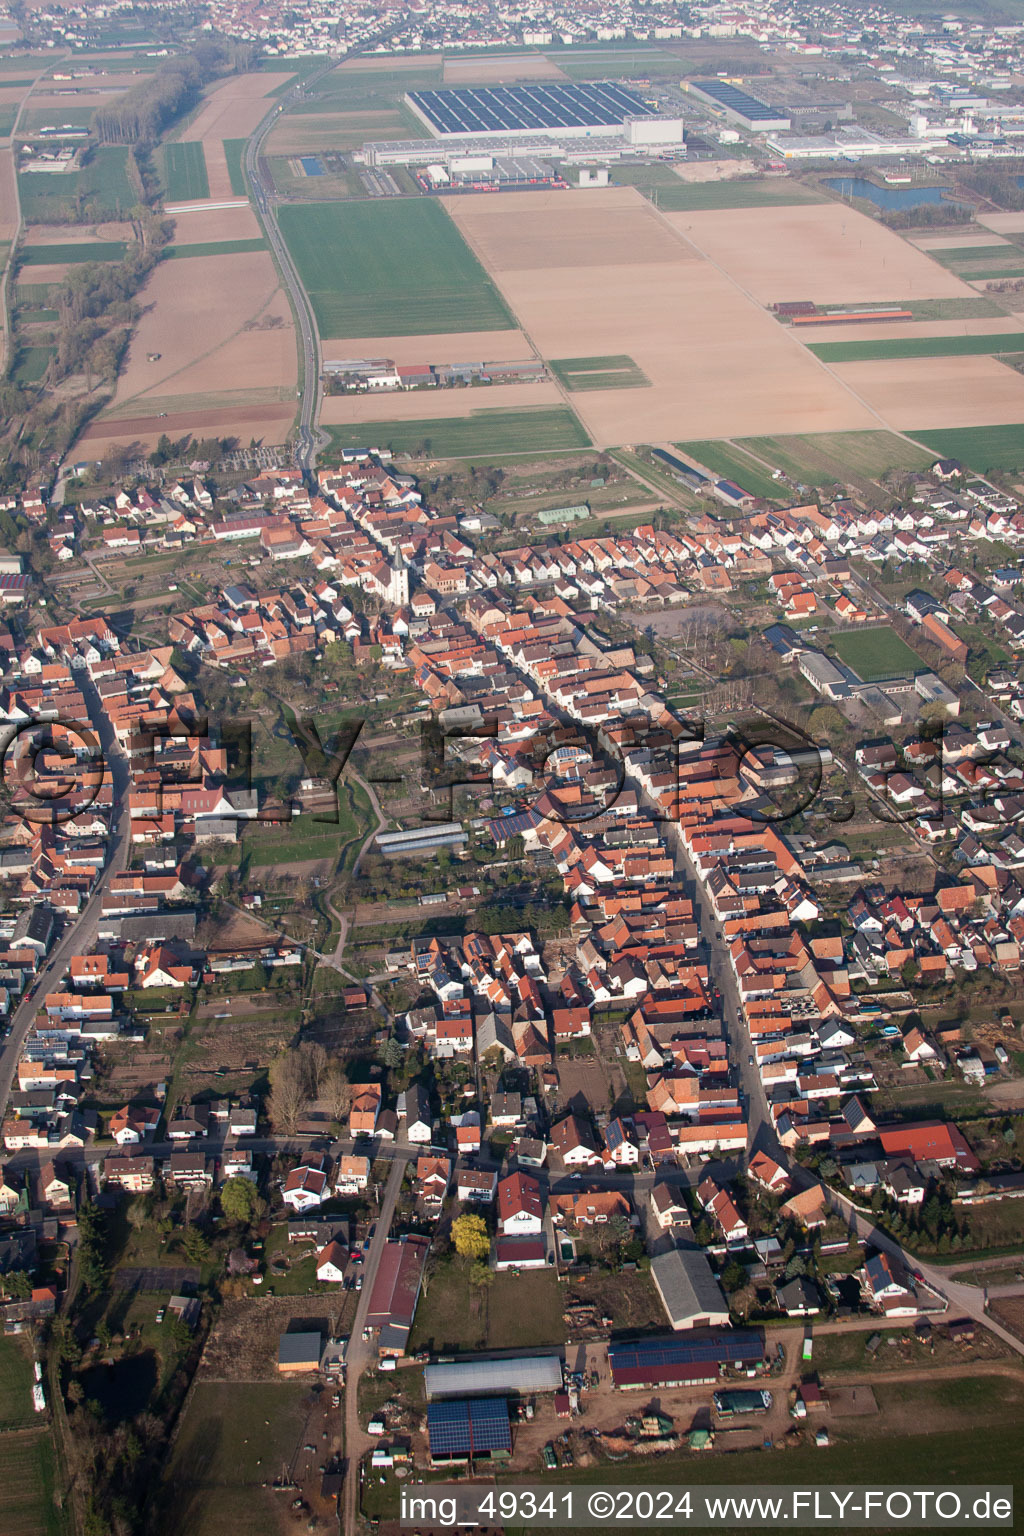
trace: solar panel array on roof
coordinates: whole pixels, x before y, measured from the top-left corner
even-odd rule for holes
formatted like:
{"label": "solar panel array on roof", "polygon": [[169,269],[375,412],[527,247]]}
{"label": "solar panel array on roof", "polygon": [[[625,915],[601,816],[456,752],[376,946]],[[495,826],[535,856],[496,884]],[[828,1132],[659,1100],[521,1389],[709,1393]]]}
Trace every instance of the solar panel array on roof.
{"label": "solar panel array on roof", "polygon": [[415,91],[407,97],[438,135],[522,132],[620,126],[626,117],[653,115],[653,110],[629,89],[609,81],[578,84],[539,84]]}
{"label": "solar panel array on roof", "polygon": [[624,1343],[614,1343],[609,1346],[609,1362],[613,1370],[656,1366],[663,1367],[678,1365],[735,1362],[755,1364],[763,1359],[765,1346],[763,1337],[757,1330],[719,1329],[703,1334],[688,1334],[684,1337],[664,1336]]}
{"label": "solar panel array on roof", "polygon": [[502,1398],[490,1398],[429,1403],[428,1408],[428,1434],[431,1459],[435,1461],[467,1457],[488,1457],[496,1453],[511,1453],[511,1433],[507,1404]]}
{"label": "solar panel array on roof", "polygon": [[770,122],[774,123],[780,119],[780,109],[768,105],[728,82],[720,80],[699,80],[692,82],[692,87],[717,102],[722,106],[741,115],[750,122]]}

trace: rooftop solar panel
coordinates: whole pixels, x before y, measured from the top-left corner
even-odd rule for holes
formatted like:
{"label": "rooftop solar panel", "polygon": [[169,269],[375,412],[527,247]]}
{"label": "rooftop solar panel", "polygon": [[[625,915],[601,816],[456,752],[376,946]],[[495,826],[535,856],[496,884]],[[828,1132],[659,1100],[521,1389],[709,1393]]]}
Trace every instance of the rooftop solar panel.
{"label": "rooftop solar panel", "polygon": [[653,115],[653,110],[630,90],[611,81],[580,84],[539,84],[412,91],[408,98],[439,133],[531,132],[618,125],[625,117]]}
{"label": "rooftop solar panel", "polygon": [[457,1455],[476,1456],[511,1450],[511,1432],[506,1400],[498,1398],[433,1402],[428,1405],[428,1431],[431,1456],[438,1458]]}
{"label": "rooftop solar panel", "polygon": [[756,1331],[736,1329],[707,1335],[691,1336],[684,1338],[664,1337],[612,1345],[609,1349],[609,1360],[613,1369],[627,1369],[634,1367],[684,1365],[739,1360],[759,1361],[764,1356],[764,1341]]}

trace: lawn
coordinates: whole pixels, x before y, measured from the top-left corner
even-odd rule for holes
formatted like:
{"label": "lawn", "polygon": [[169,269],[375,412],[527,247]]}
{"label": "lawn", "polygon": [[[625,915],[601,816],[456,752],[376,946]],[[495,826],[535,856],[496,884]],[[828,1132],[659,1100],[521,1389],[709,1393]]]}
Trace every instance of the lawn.
{"label": "lawn", "polygon": [[308,1385],[286,1382],[230,1383],[198,1382],[191,1398],[167,1470],[160,1499],[161,1511],[154,1527],[164,1536],[218,1536],[238,1523],[239,1509],[243,1509],[247,1536],[279,1536],[283,1496],[264,1486],[290,1463],[303,1431]]}
{"label": "lawn", "polygon": [[789,178],[741,177],[717,182],[687,183],[676,177],[674,185],[655,185],[653,194],[642,188],[661,210],[678,212],[746,208],[769,206],[786,206],[821,202],[826,200],[810,187]]}
{"label": "lawn", "polygon": [[550,360],[548,365],[564,387],[572,392],[603,389],[650,387],[650,381],[630,356],[623,354]]}
{"label": "lawn", "polygon": [[998,334],[891,338],[841,341],[811,344],[807,349],[822,361],[828,363],[907,358],[923,358],[953,356],[994,355],[1024,352],[1024,332],[1007,332]]}
{"label": "lawn", "polygon": [[883,430],[753,438],[741,440],[741,444],[784,471],[799,483],[819,487],[852,475],[873,479],[889,471],[923,469],[933,461],[934,456],[897,435]]}
{"label": "lawn", "polygon": [[128,243],[117,241],[73,242],[56,245],[24,245],[19,252],[19,261],[24,267],[55,265],[75,265],[96,262],[113,262],[123,260],[129,248]]}
{"label": "lawn", "polygon": [[864,681],[869,683],[926,670],[925,663],[889,626],[876,628],[836,632],[833,637],[834,648],[841,660]]}
{"label": "lawn", "polygon": [[48,1430],[38,1429],[0,1434],[0,1485],[3,1489],[0,1523],[4,1536],[62,1536],[67,1527],[55,1502],[55,1472],[53,1444]]}
{"label": "lawn", "polygon": [[756,462],[738,445],[714,441],[702,440],[675,444],[689,458],[703,465],[717,477],[734,481],[744,490],[752,495],[768,499],[777,499],[785,494],[785,490],[771,475],[764,465]]}
{"label": "lawn", "polygon": [[24,346],[18,348],[11,375],[18,384],[37,384],[44,376],[51,360],[56,356],[56,348],[51,346]]}
{"label": "lawn", "polygon": [[188,245],[171,245],[164,248],[161,253],[161,259],[185,259],[193,257],[242,254],[266,249],[266,241],[260,237],[252,237],[230,240],[204,242]]}
{"label": "lawn", "polygon": [[430,1349],[434,1353],[493,1348],[531,1348],[554,1347],[565,1343],[566,1332],[563,1317],[563,1300],[557,1279],[551,1270],[494,1274],[491,1285],[475,1291],[469,1284],[469,1265],[463,1260],[447,1259],[432,1268],[419,1301],[410,1340],[410,1350]]}
{"label": "lawn", "polygon": [[244,155],[247,139],[232,139],[222,141],[225,158],[227,165],[232,193],[238,197],[247,196],[247,190],[243,166]]}
{"label": "lawn", "polygon": [[435,458],[484,457],[507,454],[567,451],[587,446],[590,440],[573,412],[567,408],[537,408],[518,410],[480,409],[465,417],[367,423],[355,426],[328,428],[335,450],[372,446],[389,447],[393,452]]}
{"label": "lawn", "polygon": [[933,431],[917,431],[910,434],[929,449],[933,456],[956,458],[975,471],[1014,470],[1024,467],[1024,424],[987,426]]}
{"label": "lawn", "polygon": [[27,1338],[0,1337],[0,1430],[32,1424],[34,1420],[31,1392],[33,1381],[31,1354]]}
{"label": "lawn", "polygon": [[167,143],[162,149],[162,179],[165,191],[165,200],[173,202],[182,202],[209,198],[210,190],[202,142]]}
{"label": "lawn", "polygon": [[421,334],[513,328],[513,320],[487,274],[440,205],[433,200],[392,200],[348,204],[322,203],[281,207],[279,224],[312,303],[321,337]]}

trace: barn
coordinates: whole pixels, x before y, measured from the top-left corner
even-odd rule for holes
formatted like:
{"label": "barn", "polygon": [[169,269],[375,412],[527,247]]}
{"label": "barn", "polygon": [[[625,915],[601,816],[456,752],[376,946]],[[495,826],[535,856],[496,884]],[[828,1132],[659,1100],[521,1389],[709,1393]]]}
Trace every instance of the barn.
{"label": "barn", "polygon": [[451,1398],[473,1398],[480,1396],[524,1397],[538,1393],[558,1392],[563,1386],[562,1362],[559,1354],[547,1353],[500,1359],[471,1358],[452,1363],[430,1364],[425,1368],[425,1388],[428,1401]]}
{"label": "barn", "polygon": [[482,1460],[507,1460],[511,1454],[511,1429],[507,1404],[502,1398],[482,1398],[436,1402],[428,1404],[427,1419],[430,1458],[433,1465]]}
{"label": "barn", "polygon": [[710,1384],[718,1380],[723,1365],[745,1370],[758,1368],[763,1364],[765,1345],[762,1331],[719,1328],[691,1334],[683,1338],[670,1335],[610,1344],[608,1356],[613,1383],[620,1389],[638,1389],[682,1387]]}

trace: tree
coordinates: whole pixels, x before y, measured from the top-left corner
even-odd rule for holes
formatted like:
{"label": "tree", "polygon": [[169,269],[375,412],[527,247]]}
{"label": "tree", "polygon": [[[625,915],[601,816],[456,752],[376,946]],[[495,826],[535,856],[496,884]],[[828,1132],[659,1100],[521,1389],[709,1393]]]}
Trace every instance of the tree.
{"label": "tree", "polygon": [[321,1083],[328,1066],[328,1058],[326,1050],[322,1044],[316,1041],[307,1041],[302,1044],[300,1051],[304,1069],[307,1089],[310,1098],[319,1099]]}
{"label": "tree", "polygon": [[350,1085],[340,1065],[333,1063],[327,1069],[320,1086],[320,1098],[327,1106],[332,1118],[339,1121],[344,1118],[348,1108],[350,1096]]}
{"label": "tree", "polygon": [[741,1289],[746,1283],[747,1276],[743,1266],[734,1259],[725,1266],[720,1277],[722,1287],[726,1292],[731,1293]]}
{"label": "tree", "polygon": [[268,1112],[275,1129],[293,1134],[308,1104],[308,1082],[305,1062],[298,1052],[288,1051],[272,1064],[270,1070],[271,1091],[268,1102]]}
{"label": "tree", "polygon": [[469,1213],[458,1216],[453,1222],[451,1230],[452,1240],[457,1253],[462,1257],[482,1261],[488,1257],[490,1249],[490,1240],[484,1218],[479,1215]]}
{"label": "tree", "polygon": [[488,1264],[481,1259],[473,1263],[470,1270],[469,1279],[470,1286],[481,1291],[488,1288],[493,1284],[494,1276]]}
{"label": "tree", "polygon": [[255,1216],[259,1197],[255,1187],[247,1177],[231,1177],[223,1187],[220,1193],[220,1203],[223,1214],[231,1221],[241,1225],[249,1225]]}
{"label": "tree", "polygon": [[200,1264],[209,1256],[210,1250],[209,1240],[198,1227],[189,1225],[185,1230],[182,1240],[182,1249],[186,1257],[194,1264]]}
{"label": "tree", "polygon": [[401,1044],[392,1034],[385,1043],[383,1050],[383,1063],[389,1070],[396,1070],[401,1066],[404,1058],[404,1054]]}

